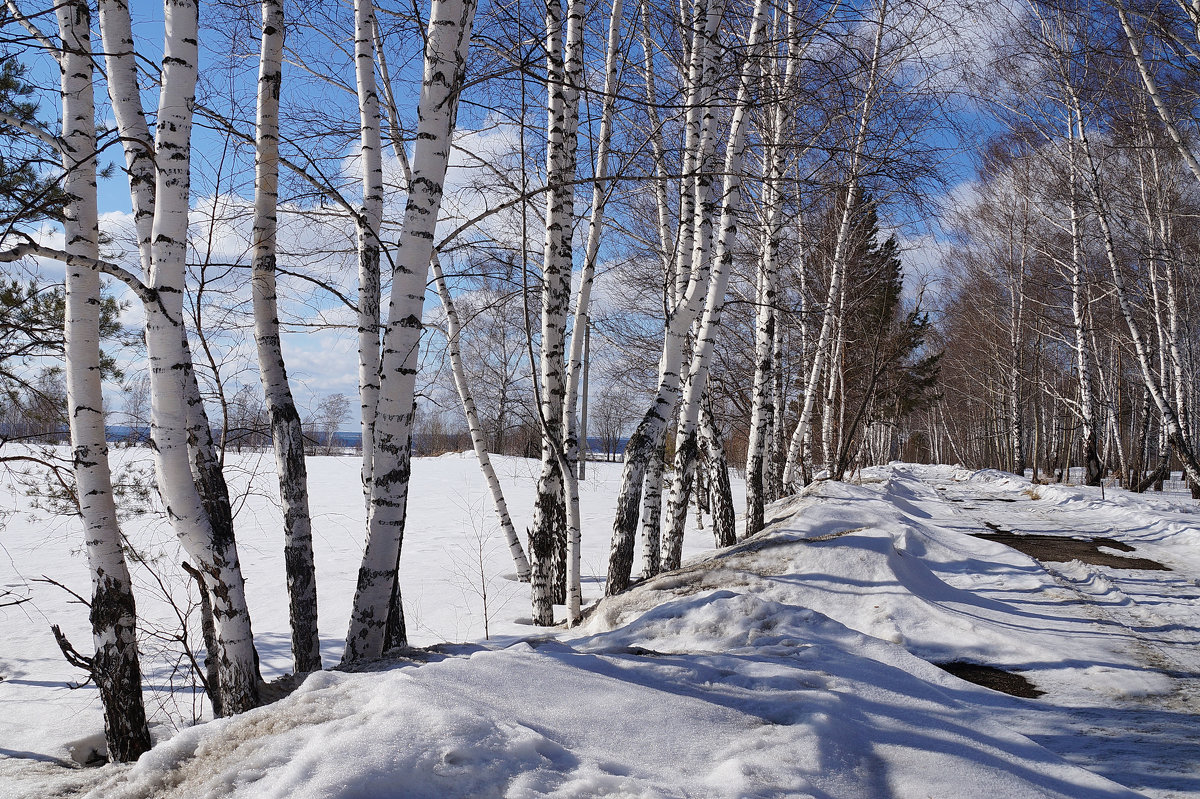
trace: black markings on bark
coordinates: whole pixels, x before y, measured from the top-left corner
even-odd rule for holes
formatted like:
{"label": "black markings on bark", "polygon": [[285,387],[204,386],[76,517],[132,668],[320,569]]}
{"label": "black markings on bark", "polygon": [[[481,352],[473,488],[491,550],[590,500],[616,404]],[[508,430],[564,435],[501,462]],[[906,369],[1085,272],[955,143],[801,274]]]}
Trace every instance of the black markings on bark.
{"label": "black markings on bark", "polygon": [[75,666],[86,669],[99,689],[104,710],[105,734],[110,761],[131,762],[150,749],[151,742],[142,699],[141,673],[137,654],[134,624],[136,613],[133,595],[128,585],[99,576],[93,590],[90,616],[94,638],[106,642],[92,657],[85,657],[76,652],[56,625],[51,628],[66,659]]}

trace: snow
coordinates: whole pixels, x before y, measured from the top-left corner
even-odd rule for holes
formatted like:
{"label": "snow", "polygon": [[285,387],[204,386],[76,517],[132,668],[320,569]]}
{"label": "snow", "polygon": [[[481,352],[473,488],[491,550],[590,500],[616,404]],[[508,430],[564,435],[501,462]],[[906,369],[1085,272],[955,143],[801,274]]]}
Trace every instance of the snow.
{"label": "snow", "polygon": [[[419,649],[356,673],[317,672],[289,697],[241,716],[188,726],[158,713],[157,747],[134,765],[65,770],[71,742],[94,738],[101,721],[92,690],[61,687],[72,675],[48,639],[44,619],[60,620],[78,646],[87,643],[86,618],[61,590],[25,580],[45,571],[82,592],[88,583],[70,523],[20,511],[5,517],[0,585],[35,592],[35,602],[0,610],[0,754],[0,796],[86,795],[93,797],[809,796],[814,797],[1200,797],[1200,683],[1200,534],[1192,501],[1067,486],[1036,486],[1007,474],[898,464],[864,471],[860,485],[823,482],[769,508],[764,533],[716,553],[707,531],[689,530],[684,567],[595,605],[577,630],[530,628],[525,587],[502,577],[513,571],[473,458],[455,455],[417,461],[404,560],[405,599]],[[324,655],[331,665],[339,652],[361,546],[362,512],[354,458],[311,458]],[[268,677],[288,669],[285,601],[269,459],[241,458],[248,492],[238,519],[252,610]],[[1042,564],[1002,544],[970,537],[990,525],[1017,532],[1109,537],[1136,547],[1116,554],[1158,560],[1171,571],[1138,571],[1071,562]],[[585,603],[599,598],[619,469],[599,463],[583,487]],[[961,681],[932,664],[955,660],[1017,670],[1047,694],[1037,700],[1018,699]],[[504,457],[497,464],[519,530],[529,523],[537,464]],[[170,549],[162,519],[148,513],[127,525],[134,540]],[[488,584],[490,640],[484,640],[480,580]],[[147,681],[161,685],[170,677],[159,665]],[[164,611],[147,598],[142,613]]]}

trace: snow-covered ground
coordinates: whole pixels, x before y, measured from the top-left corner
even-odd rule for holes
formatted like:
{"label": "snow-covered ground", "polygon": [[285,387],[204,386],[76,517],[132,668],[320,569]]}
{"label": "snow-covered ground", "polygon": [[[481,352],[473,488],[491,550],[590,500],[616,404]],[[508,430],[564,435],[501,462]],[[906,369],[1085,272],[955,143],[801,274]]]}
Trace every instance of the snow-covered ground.
{"label": "snow-covered ground", "polygon": [[[86,578],[72,523],[20,512],[6,516],[0,586],[35,595],[34,601],[0,611],[0,797],[90,793],[91,797],[676,796],[946,797],[1200,797],[1200,532],[1192,500],[1043,485],[996,473],[898,465],[865,472],[862,485],[823,483],[768,509],[769,530],[726,551],[704,553],[708,532],[689,531],[688,564],[594,607],[581,630],[538,631],[520,621],[528,614],[526,590],[502,576],[510,570],[473,459],[451,456],[418,462],[405,550],[403,588],[416,644],[457,641],[359,673],[314,674],[290,698],[241,716],[180,729],[164,722],[155,731],[161,743],[135,766],[66,770],[70,744],[99,732],[101,715],[89,688],[71,692],[62,683],[74,676],[53,647],[46,624],[60,620],[77,644],[87,644],[85,616],[61,589],[27,580],[45,573],[86,594]],[[311,461],[326,661],[336,659],[361,545],[362,513],[353,458]],[[268,465],[243,458],[252,486],[238,523],[265,670],[287,669],[286,609]],[[1111,537],[1171,570],[1146,571],[1034,560],[999,543],[970,537],[994,530]],[[618,471],[601,465],[585,490],[585,598],[599,597]],[[1021,700],[960,681],[931,663],[966,661],[1019,671],[1047,694]],[[504,459],[500,469],[520,526],[527,523],[536,472],[529,462]],[[169,551],[169,530],[148,514],[128,525],[136,546]],[[479,574],[489,581],[489,642],[483,639]],[[148,680],[161,698],[168,676],[159,665]],[[164,606],[147,598],[143,612]]]}
{"label": "snow-covered ground", "polygon": [[[19,787],[34,773],[61,771],[57,763],[85,760],[102,740],[102,709],[93,686],[71,690],[82,674],[67,664],[54,642],[49,625],[57,623],[82,652],[91,648],[87,609],[64,589],[40,580],[45,576],[88,598],[90,586],[78,520],[53,513],[50,484],[37,472],[0,474],[0,588],[31,601],[0,609],[0,796],[41,796],[40,789]],[[495,518],[486,484],[471,452],[415,460],[402,567],[402,586],[410,640],[416,646],[485,639],[484,588],[487,594],[487,632],[492,637],[537,634],[531,625],[528,586],[514,581],[515,569]],[[177,639],[181,626],[175,606],[191,611],[192,646],[200,648],[195,594],[179,566],[179,549],[159,504],[153,498],[130,496],[122,528],[132,548],[146,558],[144,565],[132,564],[140,616],[152,634],[143,637],[143,667],[155,739],[163,740],[209,712],[203,697],[189,690],[193,683]],[[230,452],[227,458],[240,552],[264,678],[270,679],[292,670],[282,548],[282,526],[272,454]],[[340,658],[363,546],[365,519],[357,457],[308,458],[323,658],[330,667]],[[581,514],[586,532],[581,559],[585,602],[602,596],[612,515],[620,479],[619,463],[589,463],[587,479],[581,483]],[[518,531],[530,525],[539,464],[526,459],[492,456]],[[112,450],[115,479],[129,486],[148,486],[153,472],[148,450],[137,448]],[[693,515],[684,551],[692,555],[713,547],[712,535],[696,529]],[[736,502],[744,503],[741,483],[735,483]]]}

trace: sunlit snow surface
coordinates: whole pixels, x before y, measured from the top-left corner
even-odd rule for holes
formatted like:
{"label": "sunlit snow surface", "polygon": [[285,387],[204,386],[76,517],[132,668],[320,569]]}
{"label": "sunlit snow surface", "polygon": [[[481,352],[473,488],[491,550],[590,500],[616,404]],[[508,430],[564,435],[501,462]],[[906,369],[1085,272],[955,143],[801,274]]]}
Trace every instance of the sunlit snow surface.
{"label": "sunlit snow surface", "polygon": [[[581,630],[539,631],[527,626],[527,588],[502,577],[512,571],[473,458],[447,457],[417,461],[404,559],[405,600],[416,644],[476,639],[381,663],[365,673],[319,672],[277,705],[201,726],[181,726],[189,702],[156,713],[158,746],[135,766],[69,770],[60,766],[102,729],[94,688],[67,691],[63,681],[77,677],[58,655],[46,625],[59,621],[82,650],[89,644],[85,614],[61,589],[28,581],[45,573],[86,595],[87,580],[74,523],[17,511],[4,518],[0,585],[36,597],[0,616],[0,797],[90,793],[95,797],[799,796],[824,797],[1200,797],[1200,586],[1200,528],[1194,527],[1194,501],[1095,489],[1039,486],[999,473],[897,465],[864,472],[862,485],[824,483],[768,508],[769,530],[727,551],[705,554],[710,532],[689,530],[687,566],[594,607]],[[362,511],[354,458],[311,459],[323,635],[327,664],[337,657],[361,547]],[[288,668],[285,600],[269,459],[244,456],[237,462],[252,487],[237,522],[256,629],[268,678]],[[1112,537],[1172,571],[1130,571],[1069,562],[1043,565],[998,543],[971,538],[990,524],[1012,531]],[[585,599],[599,598],[619,470],[598,464],[583,493]],[[929,663],[960,659],[1019,671],[1048,694],[1037,700],[1016,699],[959,681]],[[519,528],[528,524],[536,470],[527,460],[501,459],[500,469]],[[125,525],[136,548],[169,553],[170,534],[161,518],[148,514]],[[169,674],[160,658],[149,663],[150,704],[162,705]],[[492,639],[484,642],[477,556],[482,545]],[[147,616],[170,619],[165,604],[143,590],[139,607]],[[21,509],[30,499],[10,489],[3,508]]]}

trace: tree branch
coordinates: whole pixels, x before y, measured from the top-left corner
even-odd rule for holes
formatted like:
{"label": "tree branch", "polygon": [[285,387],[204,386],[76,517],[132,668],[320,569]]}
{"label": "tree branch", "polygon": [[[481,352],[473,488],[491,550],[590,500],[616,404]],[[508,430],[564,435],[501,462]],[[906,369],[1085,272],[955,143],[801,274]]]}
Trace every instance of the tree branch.
{"label": "tree branch", "polygon": [[34,242],[31,240],[10,249],[0,251],[0,263],[16,261],[29,256],[48,258],[69,265],[80,265],[96,269],[117,279],[124,283],[144,302],[154,302],[157,298],[157,292],[146,286],[135,274],[120,266],[106,261],[75,255]]}

